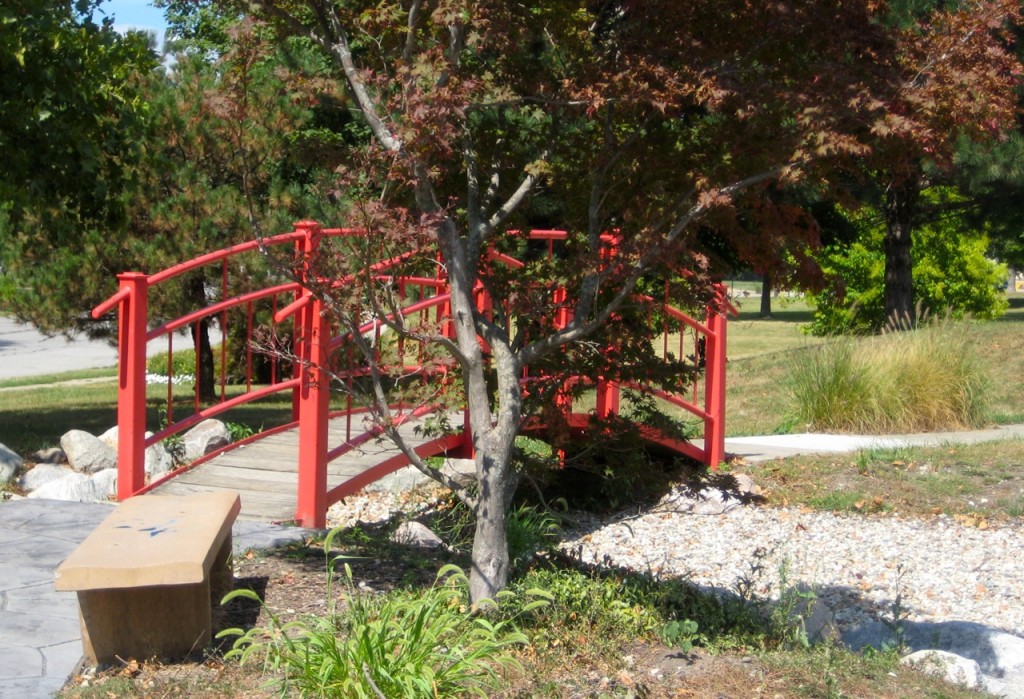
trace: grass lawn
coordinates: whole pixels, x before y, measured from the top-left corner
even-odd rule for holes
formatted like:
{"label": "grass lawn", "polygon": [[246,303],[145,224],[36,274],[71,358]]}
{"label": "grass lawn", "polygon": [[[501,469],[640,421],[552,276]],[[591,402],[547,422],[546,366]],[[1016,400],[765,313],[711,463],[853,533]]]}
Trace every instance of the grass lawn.
{"label": "grass lawn", "polygon": [[[826,340],[803,335],[800,327],[811,319],[808,309],[800,301],[774,310],[771,320],[756,320],[757,310],[741,309],[741,316],[729,324],[726,414],[726,431],[728,436],[738,436],[803,432],[807,427],[797,423],[793,416],[795,412],[787,382],[790,367],[803,361],[809,348]],[[973,323],[966,329],[975,336],[981,358],[991,379],[989,419],[991,424],[1011,424],[1024,422],[1024,394],[1020,377],[1024,375],[1024,294],[1012,294],[1010,311],[998,321]]]}

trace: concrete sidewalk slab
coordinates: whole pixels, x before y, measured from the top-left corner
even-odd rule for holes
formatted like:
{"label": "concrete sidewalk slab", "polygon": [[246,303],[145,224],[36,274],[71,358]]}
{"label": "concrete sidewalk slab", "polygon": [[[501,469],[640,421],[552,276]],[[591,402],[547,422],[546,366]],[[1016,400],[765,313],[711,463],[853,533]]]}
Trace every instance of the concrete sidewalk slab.
{"label": "concrete sidewalk slab", "polygon": [[1009,425],[989,429],[973,431],[871,436],[813,433],[727,438],[725,448],[728,456],[739,457],[753,463],[801,455],[855,452],[862,449],[889,449],[916,446],[940,446],[944,444],[968,444],[1024,438],[1024,425]]}
{"label": "concrete sidewalk slab", "polygon": [[[82,656],[81,634],[75,593],[54,591],[54,570],[114,508],[113,504],[54,501],[27,499],[0,503],[0,699],[47,699],[59,691],[77,667]],[[282,527],[258,522],[241,521],[233,529],[233,545],[236,554],[252,549],[271,548],[302,540],[310,530]]]}

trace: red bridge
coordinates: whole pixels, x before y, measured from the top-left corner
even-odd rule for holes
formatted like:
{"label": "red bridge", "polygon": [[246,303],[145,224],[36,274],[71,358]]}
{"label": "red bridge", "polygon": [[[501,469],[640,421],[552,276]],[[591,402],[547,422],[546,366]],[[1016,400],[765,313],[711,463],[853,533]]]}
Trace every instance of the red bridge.
{"label": "red bridge", "polygon": [[[120,274],[120,290],[92,311],[96,319],[117,308],[119,348],[118,444],[118,499],[154,490],[182,492],[227,489],[240,491],[244,515],[324,528],[329,505],[409,463],[400,451],[381,443],[379,420],[347,390],[331,402],[331,380],[343,389],[364,377],[366,371],[341,361],[352,353],[352,334],[335,334],[310,269],[326,240],[358,240],[363,232],[350,229],[324,229],[314,222],[299,222],[293,232],[231,246],[150,275],[135,272]],[[658,319],[649,336],[663,361],[690,357],[692,369],[678,376],[673,390],[579,375],[565,382],[593,387],[592,408],[585,409],[564,394],[557,402],[573,434],[584,440],[594,417],[618,416],[622,389],[644,391],[693,419],[703,439],[676,440],[653,428],[640,428],[644,439],[714,467],[724,459],[726,302],[721,288],[720,298],[701,323],[666,302],[656,302]],[[175,437],[205,419],[224,416],[231,410],[268,402],[281,413],[274,428],[261,431],[148,483],[145,474],[145,449]],[[372,265],[371,274],[390,287],[394,313],[429,324],[448,333],[449,297],[446,280],[440,271],[433,277],[400,274],[403,255]],[[202,329],[216,323],[221,330],[216,400],[201,400],[197,389],[183,417],[180,394],[175,405],[174,336],[195,329],[185,348],[195,350],[195,377],[199,378]],[[420,455],[469,456],[467,428],[427,438],[416,428],[424,418],[441,409],[450,424],[469,425],[451,409],[426,400],[414,405],[394,404],[391,418]],[[428,376],[441,387],[449,382],[448,366],[433,360],[413,338],[397,338],[391,351],[407,376]],[[159,296],[169,294],[191,275],[202,280],[202,307],[166,321],[153,311],[173,304]],[[147,345],[156,342],[167,349],[169,369],[165,387],[147,387]],[[554,256],[556,244],[568,238],[564,231],[533,231],[522,236]],[[383,323],[371,318],[360,329],[363,338],[381,347]],[[284,351],[266,353],[266,345],[285,335],[291,339]],[[228,345],[238,336],[245,339],[236,345],[234,378],[230,377]],[[515,269],[524,262],[492,251],[492,260]],[[490,306],[485,291],[478,290],[478,308],[485,313]],[[284,263],[267,268],[266,259],[278,250]],[[561,306],[554,322],[564,324],[572,310]],[[534,421],[522,427],[542,436],[545,427]],[[526,391],[535,379],[526,368],[522,381]],[[267,362],[262,380],[256,377],[255,365]],[[553,289],[553,297],[565,299],[565,290]]]}

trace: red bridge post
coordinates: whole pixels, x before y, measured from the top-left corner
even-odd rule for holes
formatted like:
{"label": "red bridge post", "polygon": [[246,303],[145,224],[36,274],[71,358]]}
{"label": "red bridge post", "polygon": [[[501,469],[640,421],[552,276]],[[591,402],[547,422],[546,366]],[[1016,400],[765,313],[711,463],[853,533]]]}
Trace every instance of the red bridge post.
{"label": "red bridge post", "polygon": [[[300,378],[298,406],[299,453],[296,519],[301,526],[321,529],[326,527],[327,463],[327,444],[330,377],[328,366],[328,347],[331,337],[331,330],[324,303],[308,287],[303,291],[308,301],[301,310],[300,323],[301,331],[297,334]],[[301,271],[303,284],[311,284],[312,266],[319,242],[320,228],[316,222],[303,221],[296,224],[296,229],[305,233],[302,248],[303,259]]]}
{"label": "red bridge post", "polygon": [[716,300],[708,310],[707,326],[711,332],[706,336],[705,359],[706,363],[705,386],[706,416],[705,421],[704,449],[708,466],[715,470],[725,459],[726,341],[727,327],[725,289],[720,283],[716,289]]}
{"label": "red bridge post", "polygon": [[126,500],[145,486],[146,380],[147,317],[148,309],[148,279],[146,274],[131,272],[118,275],[122,291],[127,293],[119,305],[118,340],[119,355],[118,394],[118,475],[117,494],[118,500]]}

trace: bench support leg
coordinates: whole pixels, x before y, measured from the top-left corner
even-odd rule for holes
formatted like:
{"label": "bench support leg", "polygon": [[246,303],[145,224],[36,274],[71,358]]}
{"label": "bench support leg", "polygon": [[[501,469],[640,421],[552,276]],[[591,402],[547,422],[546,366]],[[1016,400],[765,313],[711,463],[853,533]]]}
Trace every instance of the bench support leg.
{"label": "bench support leg", "polygon": [[109,664],[118,660],[182,657],[211,645],[213,629],[213,609],[219,608],[221,599],[233,586],[231,562],[231,539],[230,534],[219,550],[207,579],[197,584],[85,590],[78,592],[84,655],[88,664]]}

